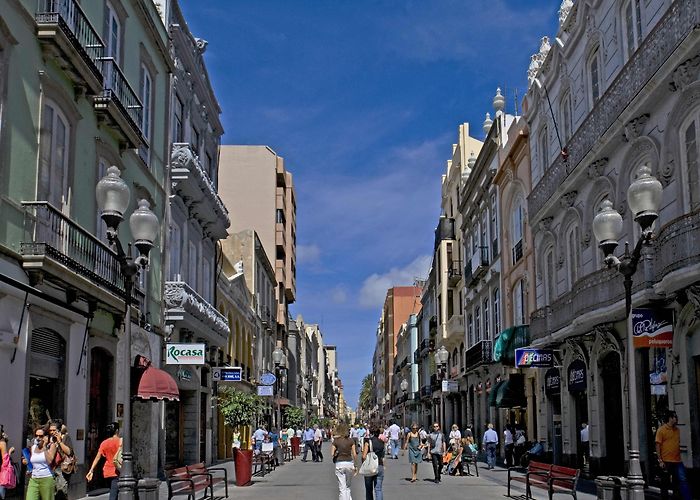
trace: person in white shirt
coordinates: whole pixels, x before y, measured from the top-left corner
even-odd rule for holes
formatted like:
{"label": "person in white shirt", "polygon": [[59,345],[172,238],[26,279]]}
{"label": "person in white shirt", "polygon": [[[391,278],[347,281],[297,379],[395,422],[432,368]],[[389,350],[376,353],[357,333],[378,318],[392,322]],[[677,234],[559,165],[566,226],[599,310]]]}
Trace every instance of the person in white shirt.
{"label": "person in white shirt", "polygon": [[321,430],[318,425],[314,425],[314,445],[316,449],[317,459],[318,463],[323,461],[322,447],[323,439],[323,435]]}
{"label": "person in white shirt", "polygon": [[581,425],[580,437],[582,446],[582,463],[584,466],[588,463],[589,457],[589,428],[587,423],[583,422]]}
{"label": "person in white shirt", "polygon": [[483,437],[483,447],[487,455],[487,459],[488,469],[494,469],[496,461],[496,452],[499,441],[498,435],[493,428],[493,424],[489,423]]}
{"label": "person in white shirt", "polygon": [[514,465],[513,459],[514,455],[514,438],[511,430],[511,425],[507,425],[503,433],[504,437],[505,464],[507,468]]}
{"label": "person in white shirt", "polygon": [[453,424],[449,435],[449,444],[453,445],[454,444],[458,444],[461,440],[461,433],[458,426],[455,424]]}
{"label": "person in white shirt", "polygon": [[394,422],[387,430],[388,437],[390,441],[391,451],[391,455],[393,459],[398,459],[398,454],[401,428]]}
{"label": "person in white shirt", "polygon": [[257,430],[253,433],[253,437],[255,444],[255,449],[260,449],[263,441],[268,434],[267,430],[266,430],[264,425],[260,425]]}

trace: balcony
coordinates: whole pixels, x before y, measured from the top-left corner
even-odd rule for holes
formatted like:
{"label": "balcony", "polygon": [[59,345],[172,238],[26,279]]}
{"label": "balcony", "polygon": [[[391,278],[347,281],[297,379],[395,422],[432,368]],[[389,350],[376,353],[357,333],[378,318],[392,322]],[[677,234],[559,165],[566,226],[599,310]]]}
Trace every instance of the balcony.
{"label": "balcony", "polygon": [[104,83],[102,92],[94,97],[94,107],[97,114],[108,122],[121,134],[121,149],[137,148],[146,142],[141,129],[143,108],[142,104],[138,96],[129,83],[126,77],[113,57],[102,57],[97,59],[101,66],[101,71],[104,76]]}
{"label": "balcony", "polygon": [[100,69],[101,65],[99,60],[103,55],[105,45],[76,0],[40,0],[35,17],[37,32],[37,37],[45,54],[48,58],[60,61],[60,65],[70,76],[79,87],[83,87],[92,95],[100,94],[103,89],[103,76]]}
{"label": "balcony", "polygon": [[430,378],[430,387],[432,391],[437,391],[441,390],[442,385],[442,381],[441,380],[438,376],[437,374],[432,374]]}
{"label": "balcony", "polygon": [[531,221],[539,219],[540,213],[546,205],[560,203],[557,191],[565,180],[575,171],[600,139],[604,136],[611,137],[615,135],[610,130],[623,112],[642,91],[647,84],[668,61],[678,64],[672,56],[677,47],[688,37],[693,35],[700,23],[700,11],[697,7],[697,0],[675,0],[666,12],[619,73],[567,144],[568,160],[565,162],[561,155],[551,164],[528,197],[529,215]]}
{"label": "balcony", "polygon": [[457,339],[461,338],[463,340],[465,333],[464,323],[464,319],[463,315],[459,314],[455,314],[450,317],[447,323],[446,327],[446,331],[447,339]]}
{"label": "balcony", "polygon": [[175,194],[181,197],[194,218],[198,220],[206,236],[212,236],[218,239],[227,238],[227,228],[231,225],[227,210],[219,196],[216,189],[207,172],[203,169],[200,160],[190,143],[173,143],[171,157],[171,178],[173,182]]}
{"label": "balcony", "polygon": [[472,286],[485,275],[488,269],[489,263],[488,247],[482,246],[477,248],[470,261],[465,268],[465,282],[468,286]]}
{"label": "balcony", "polygon": [[655,280],[660,281],[667,275],[682,268],[700,263],[700,210],[677,218],[667,224],[660,230],[655,242],[654,264]]}
{"label": "balcony", "polygon": [[167,321],[184,321],[188,323],[192,330],[214,345],[221,346],[226,345],[230,331],[228,323],[225,317],[217,311],[215,307],[202,297],[186,283],[182,281],[165,281],[164,299],[166,310],[165,317]]}
{"label": "balcony", "polygon": [[454,260],[449,263],[448,268],[448,286],[455,286],[459,282],[462,277],[462,260]]}
{"label": "balcony", "polygon": [[102,301],[120,310],[124,307],[123,297],[125,293],[122,275],[116,253],[89,232],[74,222],[47,202],[41,201],[23,202],[25,237],[20,243],[20,252],[23,258],[22,267],[31,274],[59,284],[64,287],[85,291],[87,295]]}
{"label": "balcony", "polygon": [[468,372],[484,364],[490,364],[493,360],[493,348],[492,341],[488,340],[483,340],[476,343],[465,352],[465,371]]}

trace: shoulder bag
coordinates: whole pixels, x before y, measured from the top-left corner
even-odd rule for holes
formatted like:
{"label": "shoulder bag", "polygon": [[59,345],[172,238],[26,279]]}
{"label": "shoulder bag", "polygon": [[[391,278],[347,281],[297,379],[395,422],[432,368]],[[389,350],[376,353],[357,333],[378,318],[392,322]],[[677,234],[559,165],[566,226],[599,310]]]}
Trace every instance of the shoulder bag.
{"label": "shoulder bag", "polygon": [[366,476],[374,476],[378,474],[379,461],[377,456],[373,449],[372,443],[372,439],[370,437],[369,442],[369,451],[362,464],[359,470],[359,474]]}

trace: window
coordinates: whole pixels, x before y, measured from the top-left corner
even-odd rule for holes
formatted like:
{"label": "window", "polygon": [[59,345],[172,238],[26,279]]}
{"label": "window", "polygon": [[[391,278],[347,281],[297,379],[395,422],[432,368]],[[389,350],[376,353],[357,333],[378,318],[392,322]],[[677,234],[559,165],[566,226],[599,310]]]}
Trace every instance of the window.
{"label": "window", "polygon": [[700,208],[700,169],[698,132],[700,129],[700,114],[697,113],[693,118],[680,127],[681,151],[682,174],[686,188],[688,202],[686,208],[688,210],[693,211]]}
{"label": "window", "polygon": [[511,228],[512,234],[511,242],[512,246],[512,263],[515,264],[523,257],[523,246],[524,220],[525,216],[522,201],[518,199],[515,204],[512,214],[512,224]]}
{"label": "window", "polygon": [[205,156],[207,168],[207,172],[210,178],[213,182],[216,182],[216,177],[215,166],[212,160],[212,159],[211,155],[207,152],[206,151]]}
{"label": "window", "polygon": [[452,289],[448,289],[447,294],[447,320],[448,320],[453,316],[454,312],[454,294]]}
{"label": "window", "polygon": [[198,262],[197,248],[195,244],[191,241],[189,241],[188,248],[188,282],[190,286],[196,290],[197,288],[198,278],[197,274]]}
{"label": "window", "polygon": [[179,281],[181,273],[181,263],[182,241],[181,231],[179,225],[175,222],[173,222],[170,229],[170,243],[169,247],[170,259],[170,279],[172,280]]}
{"label": "window", "polygon": [[545,303],[550,304],[556,299],[556,283],[555,274],[554,251],[553,247],[551,247],[545,251],[544,258],[544,271],[543,275],[545,291]]}
{"label": "window", "polygon": [[207,302],[211,302],[212,298],[212,268],[211,263],[209,259],[203,259],[202,264],[202,296]]}
{"label": "window", "polygon": [[492,239],[492,258],[495,259],[498,254],[499,250],[498,219],[498,212],[496,192],[491,195],[491,225],[490,232]]}
{"label": "window", "polygon": [[571,289],[578,278],[578,273],[580,261],[580,243],[579,230],[578,226],[574,224],[568,230],[566,234],[566,239],[568,260],[569,264],[568,268],[569,274],[569,285]]}
{"label": "window", "polygon": [[570,94],[567,93],[564,97],[561,102],[561,118],[563,137],[564,145],[568,142],[571,137],[572,133],[572,122],[571,99]]}
{"label": "window", "polygon": [[526,299],[525,298],[525,289],[523,280],[519,280],[515,285],[513,291],[513,326],[523,325],[527,323],[526,319],[525,308]]}
{"label": "window", "polygon": [[641,8],[639,0],[629,0],[624,7],[623,13],[625,36],[625,43],[627,51],[627,56],[629,59],[639,46],[642,38],[642,31]]}
{"label": "window", "polygon": [[481,222],[481,242],[482,252],[488,252],[489,243],[488,228],[489,230],[488,215],[488,210],[485,209],[482,213]]}
{"label": "window", "polygon": [[483,312],[483,336],[485,340],[490,340],[490,333],[489,328],[490,324],[489,311],[489,299],[488,297],[483,300],[482,306]]}
{"label": "window", "polygon": [[465,347],[463,341],[460,345],[460,354],[459,358],[460,358],[459,364],[460,370],[464,371],[464,357]]}
{"label": "window", "polygon": [[542,171],[546,171],[548,167],[549,156],[548,147],[548,130],[547,126],[544,126],[540,134],[539,144],[540,160],[541,158]]}
{"label": "window", "polygon": [[599,50],[597,47],[590,56],[589,63],[590,93],[591,99],[591,107],[593,107],[599,98],[601,91],[600,66],[599,57]]}
{"label": "window", "polygon": [[177,143],[181,143],[184,139],[183,132],[184,132],[183,123],[183,104],[179,96],[175,95],[174,111],[173,128],[172,135],[173,133],[173,141]]}
{"label": "window", "polygon": [[143,106],[142,113],[141,130],[143,135],[146,140],[146,144],[141,145],[139,149],[139,153],[142,159],[149,165],[149,146],[152,141],[152,118],[153,112],[152,108],[153,94],[153,84],[151,74],[143,63],[141,66],[140,80],[141,84],[140,91],[140,98]]}
{"label": "window", "polygon": [[474,336],[473,322],[473,318],[472,314],[468,314],[467,321],[467,332],[468,336],[469,344],[472,345],[475,343]]}
{"label": "window", "polygon": [[286,222],[286,220],[284,214],[284,210],[280,209],[276,209],[276,223],[285,224]]}
{"label": "window", "polygon": [[118,64],[121,64],[121,22],[114,8],[110,2],[107,2],[105,8],[105,38],[106,42],[105,53],[106,57],[113,57]]}
{"label": "window", "polygon": [[501,329],[500,318],[500,292],[498,288],[495,288],[493,292],[493,315],[494,335],[498,335]]}
{"label": "window", "polygon": [[474,313],[474,319],[475,339],[478,343],[481,339],[481,311],[479,306],[476,306]]}
{"label": "window", "polygon": [[39,174],[37,196],[40,200],[45,200],[61,211],[67,202],[68,184],[68,167],[70,132],[70,128],[67,118],[54,102],[47,100],[43,107],[42,120],[40,132],[40,149]]}

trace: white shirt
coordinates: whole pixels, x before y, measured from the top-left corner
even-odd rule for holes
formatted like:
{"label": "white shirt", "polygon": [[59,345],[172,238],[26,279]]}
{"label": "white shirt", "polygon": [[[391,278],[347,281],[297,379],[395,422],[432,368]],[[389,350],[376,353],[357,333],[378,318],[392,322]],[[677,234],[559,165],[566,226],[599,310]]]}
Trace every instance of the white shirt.
{"label": "white shirt", "polygon": [[45,452],[48,448],[46,447],[39,451],[36,446],[32,446],[30,460],[33,468],[32,473],[32,477],[38,479],[52,477],[53,474],[46,459]]}
{"label": "white shirt", "polygon": [[297,437],[301,438],[303,433],[301,429],[297,429],[296,432],[296,437]]}
{"label": "white shirt", "polygon": [[389,438],[393,440],[398,440],[399,438],[400,431],[400,427],[396,424],[394,423],[388,428]]}
{"label": "white shirt", "polygon": [[316,429],[314,433],[314,440],[317,441],[321,441],[322,439],[322,432],[320,429]]}
{"label": "white shirt", "polygon": [[491,443],[498,444],[499,440],[497,433],[492,429],[488,429],[484,434],[483,438],[483,442],[484,444]]}
{"label": "white shirt", "polygon": [[458,430],[452,430],[449,435],[450,441],[455,440],[458,442],[461,440],[461,432]]}
{"label": "white shirt", "polygon": [[511,431],[507,429],[505,430],[504,431],[504,444],[507,445],[512,444],[514,443],[513,439],[513,435]]}
{"label": "white shirt", "polygon": [[589,429],[587,424],[580,432],[581,440],[583,442],[588,442],[589,440]]}
{"label": "white shirt", "polygon": [[260,441],[264,440],[265,436],[268,435],[266,431],[260,428],[259,428],[254,432],[253,436],[256,441]]}

